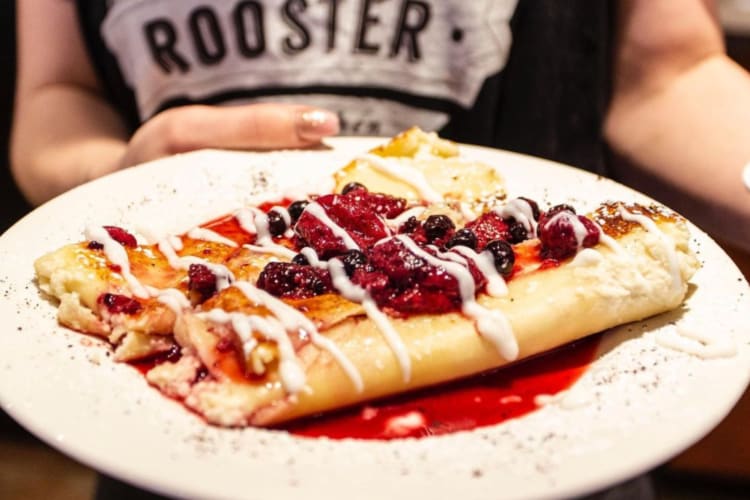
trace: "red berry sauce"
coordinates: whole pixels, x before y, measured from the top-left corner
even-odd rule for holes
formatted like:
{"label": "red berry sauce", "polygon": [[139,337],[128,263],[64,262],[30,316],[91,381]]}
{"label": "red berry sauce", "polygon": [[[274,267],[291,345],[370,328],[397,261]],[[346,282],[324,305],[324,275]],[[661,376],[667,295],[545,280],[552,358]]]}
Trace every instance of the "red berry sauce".
{"label": "red berry sauce", "polygon": [[142,308],[141,303],[135,299],[124,295],[105,293],[98,297],[98,302],[104,306],[110,314],[125,314],[132,315],[138,313]]}
{"label": "red berry sauce", "polygon": [[570,387],[586,370],[594,358],[599,341],[598,335],[558,349],[552,352],[491,373],[342,411],[326,416],[319,416],[287,425],[283,428],[296,435],[310,437],[327,437],[336,439],[353,438],[371,440],[387,440],[409,437],[418,438],[474,429],[497,424],[530,413],[540,406],[534,401],[538,395],[553,395]]}

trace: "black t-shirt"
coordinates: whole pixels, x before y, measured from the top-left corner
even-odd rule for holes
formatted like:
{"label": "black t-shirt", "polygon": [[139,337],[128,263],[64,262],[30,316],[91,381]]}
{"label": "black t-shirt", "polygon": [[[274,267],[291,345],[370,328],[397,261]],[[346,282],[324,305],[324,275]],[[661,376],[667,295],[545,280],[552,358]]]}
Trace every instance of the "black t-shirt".
{"label": "black t-shirt", "polygon": [[414,124],[458,141],[503,148],[556,160],[606,175],[606,149],[601,136],[601,124],[609,92],[611,3],[598,0],[484,0],[231,0],[77,0],[81,24],[89,50],[110,98],[133,128],[152,115],[171,106],[190,103],[217,104],[254,101],[285,101],[319,105],[340,113],[344,134],[390,136]]}

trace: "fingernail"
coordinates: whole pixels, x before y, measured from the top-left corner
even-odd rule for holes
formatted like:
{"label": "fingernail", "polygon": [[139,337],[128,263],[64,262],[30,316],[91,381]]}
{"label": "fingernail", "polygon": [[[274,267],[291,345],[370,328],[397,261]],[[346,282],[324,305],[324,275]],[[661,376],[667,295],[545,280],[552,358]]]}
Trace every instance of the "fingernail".
{"label": "fingernail", "polygon": [[301,112],[297,126],[297,133],[301,139],[311,141],[319,140],[323,137],[339,133],[339,120],[337,115],[327,110],[314,109]]}

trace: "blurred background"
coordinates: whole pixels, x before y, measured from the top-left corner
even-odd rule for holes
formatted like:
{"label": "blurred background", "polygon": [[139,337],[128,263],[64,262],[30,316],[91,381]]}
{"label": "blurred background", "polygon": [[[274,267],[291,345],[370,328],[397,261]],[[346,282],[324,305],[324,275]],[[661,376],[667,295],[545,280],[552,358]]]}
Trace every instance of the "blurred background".
{"label": "blurred background", "polygon": [[[699,443],[652,473],[658,499],[750,499],[750,396],[748,393],[721,425]],[[84,499],[91,497],[95,479],[94,471],[64,456],[37,440],[0,411],[0,500]],[[30,209],[14,185],[8,167],[8,133],[11,121],[15,63],[14,2],[10,0],[0,0],[0,235]],[[750,0],[721,0],[722,21],[726,29],[728,50],[733,58],[750,70]],[[750,278],[750,255],[726,246],[727,252],[734,258],[746,276]]]}

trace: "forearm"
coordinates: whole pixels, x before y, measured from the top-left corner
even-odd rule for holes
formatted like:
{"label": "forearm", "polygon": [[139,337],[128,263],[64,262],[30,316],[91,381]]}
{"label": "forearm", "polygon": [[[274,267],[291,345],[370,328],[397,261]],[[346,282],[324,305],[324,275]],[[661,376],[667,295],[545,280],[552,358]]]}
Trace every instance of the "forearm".
{"label": "forearm", "polygon": [[614,174],[620,179],[672,205],[713,235],[750,250],[750,193],[742,183],[741,171],[750,158],[750,76],[721,53],[706,58],[680,74],[666,85],[641,89],[632,85],[627,92],[616,93],[606,123],[605,134],[613,150],[624,159]]}
{"label": "forearm", "polygon": [[12,171],[19,186],[30,202],[39,204],[71,188],[117,169],[126,148],[127,133],[121,121],[114,111],[96,94],[80,87],[68,84],[50,84],[31,90],[26,90],[17,100],[11,146]]}

